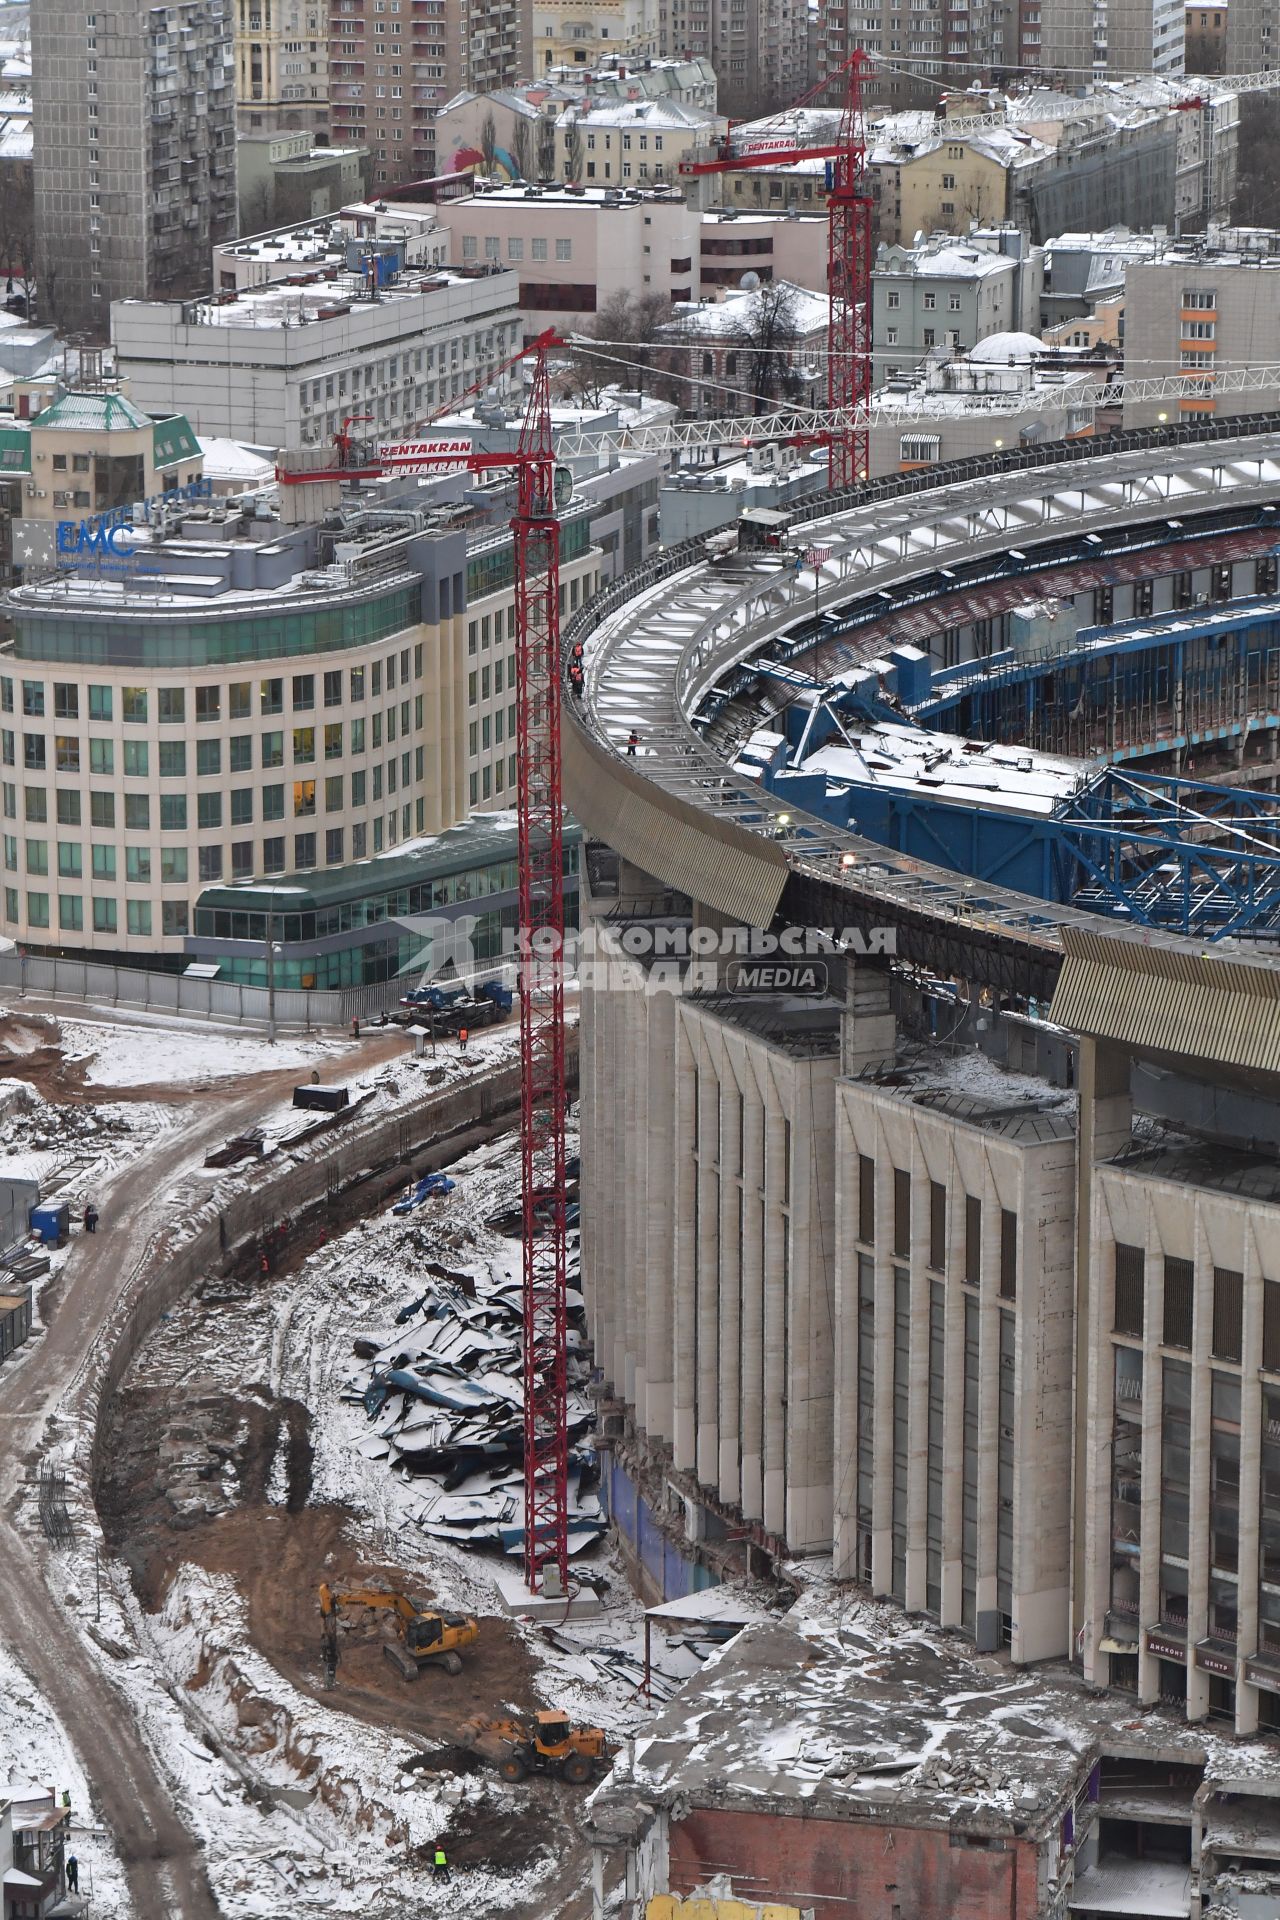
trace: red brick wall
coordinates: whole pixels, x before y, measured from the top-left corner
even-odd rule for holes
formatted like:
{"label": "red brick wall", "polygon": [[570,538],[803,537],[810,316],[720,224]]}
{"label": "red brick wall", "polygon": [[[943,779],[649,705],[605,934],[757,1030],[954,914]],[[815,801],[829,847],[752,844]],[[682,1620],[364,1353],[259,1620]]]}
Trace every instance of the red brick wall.
{"label": "red brick wall", "polygon": [[716,1871],[730,1874],[736,1898],[755,1901],[772,1900],[814,1909],[817,1920],[1031,1920],[1036,1912],[1036,1848],[1033,1842],[1009,1839],[1003,1851],[951,1844],[946,1832],[821,1819],[698,1809],[670,1829],[670,1891],[687,1894]]}

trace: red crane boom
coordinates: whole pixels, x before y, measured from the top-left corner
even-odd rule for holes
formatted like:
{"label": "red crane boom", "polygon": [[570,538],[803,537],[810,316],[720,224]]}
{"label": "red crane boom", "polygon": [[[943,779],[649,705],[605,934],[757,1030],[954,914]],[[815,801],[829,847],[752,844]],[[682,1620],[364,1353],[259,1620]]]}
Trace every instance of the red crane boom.
{"label": "red crane boom", "polygon": [[872,390],[871,324],[873,245],[873,202],[865,187],[866,147],[861,79],[874,63],[865,51],[857,50],[835,76],[825,78],[796,104],[802,106],[828,90],[834,78],[844,78],[844,93],[836,142],[808,145],[755,135],[757,144],[735,151],[731,129],[720,154],[711,161],[681,163],[681,174],[696,175],[788,165],[800,160],[825,159],[831,163],[828,193],[828,330],[827,399],[830,410],[856,409],[851,424],[829,435],[830,486],[843,489],[863,481],[869,474],[869,427],[866,410]]}

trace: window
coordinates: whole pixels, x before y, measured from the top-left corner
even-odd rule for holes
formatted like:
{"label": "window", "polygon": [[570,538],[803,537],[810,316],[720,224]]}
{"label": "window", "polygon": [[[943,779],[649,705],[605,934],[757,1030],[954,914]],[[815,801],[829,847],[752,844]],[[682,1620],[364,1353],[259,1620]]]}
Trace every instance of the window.
{"label": "window", "polygon": [[201,883],[206,883],[221,880],[223,871],[223,858],[221,846],[199,848],[198,853],[198,876]]}
{"label": "window", "polygon": [[149,773],[149,752],[148,743],[144,741],[125,741],[123,748],[123,769],[126,777],[137,778],[147,778]]}
{"label": "window", "polygon": [[325,672],[323,676],[323,699],[326,709],[342,705],[342,673],[339,669]]}
{"label": "window", "polygon": [[73,736],[55,736],[55,765],[58,772],[78,773],[80,769],[80,748],[78,738]]}
{"label": "window", "polygon": [[92,826],[101,828],[114,829],[115,823],[115,796],[110,793],[99,793],[95,792],[90,794],[90,821]]}
{"label": "window", "polygon": [[251,735],[232,736],[229,745],[229,771],[234,774],[251,771],[253,741]]}
{"label": "window", "polygon": [[295,711],[314,709],[315,702],[315,680],[313,674],[293,675],[292,684],[292,703]]}
{"label": "window", "polygon": [[1215,1267],[1213,1289],[1212,1353],[1215,1358],[1239,1362],[1242,1358],[1242,1329],[1243,1277],[1241,1273]]}
{"label": "window", "polygon": [[252,788],[231,789],[230,800],[230,821],[233,826],[252,823],[254,808],[254,797]]}
{"label": "window", "polygon": [[81,895],[69,895],[59,893],[59,928],[64,931],[78,931],[83,929],[83,900]]}
{"label": "window", "polygon": [[934,1271],[941,1273],[945,1271],[946,1225],[946,1188],[942,1183],[930,1181],[929,1242],[928,1266]]}
{"label": "window", "polygon": [[215,740],[198,740],[196,750],[196,771],[198,777],[212,777],[221,775],[221,741]]}
{"label": "window", "polygon": [[261,737],[261,764],[264,769],[282,767],[284,762],[284,736],[282,731],[265,732]]}
{"label": "window", "polygon": [[310,832],[294,835],[294,864],[297,869],[304,869],[314,867],[316,863],[316,835]]}
{"label": "window", "polygon": [[125,794],[125,830],[137,831],[146,830],[150,827],[150,815],[149,798],[146,794],[140,795]]}
{"label": "window", "polygon": [[230,720],[241,720],[250,718],[252,714],[252,690],[251,683],[232,683],[228,689],[229,715]]}
{"label": "window", "polygon": [[283,711],[283,680],[279,678],[264,679],[260,684],[260,712],[264,715],[277,714]]}
{"label": "window", "polygon": [[858,1238],[865,1243],[873,1245],[875,1236],[875,1159],[865,1155],[859,1155],[858,1166],[859,1183],[858,1188],[859,1211]]}
{"label": "window", "polygon": [[326,811],[341,811],[344,803],[343,795],[344,781],[341,775],[327,777],[325,781],[325,805]]}
{"label": "window", "polygon": [[23,714],[30,717],[42,717],[45,711],[43,683],[38,681],[27,681],[23,680]]}
{"label": "window", "polygon": [[1194,1267],[1192,1261],[1167,1257],[1164,1261],[1164,1284],[1162,1337],[1164,1345],[1190,1349],[1192,1341],[1194,1285]]}
{"label": "window", "polygon": [[272,784],[262,788],[262,816],[264,821],[284,818],[285,808],[285,790],[283,784]]}
{"label": "window", "polygon": [[342,827],[326,830],[325,842],[326,852],[326,865],[341,865],[344,857],[344,833]]}
{"label": "window", "polygon": [[1262,1367],[1268,1371],[1280,1372],[1280,1281],[1263,1280],[1263,1318]]}
{"label": "window", "polygon": [[219,722],[221,715],[221,689],[216,686],[198,686],[195,691],[195,707],[197,723]]}
{"label": "window", "polygon": [[49,895],[43,892],[27,892],[27,921],[31,926],[48,928],[49,923]]}
{"label": "window", "polygon": [[161,724],[185,724],[185,689],[161,688],[158,692],[158,716]]}
{"label": "window", "polygon": [[363,700],[365,693],[365,669],[361,667],[350,668],[350,698],[352,702]]}
{"label": "window", "polygon": [[24,793],[25,817],[29,823],[43,823],[47,821],[48,816],[46,791],[42,788],[28,787]]}
{"label": "window", "polygon": [[24,765],[27,770],[43,770],[46,765],[46,747],[43,735],[24,734]]}
{"label": "window", "polygon": [[188,932],[189,910],[186,901],[164,901],[162,905],[162,933],[166,935],[184,935]]}
{"label": "window", "polygon": [[149,848],[129,847],[126,850],[126,881],[136,884],[151,884],[151,856]]}
{"label": "window", "polygon": [[1182,291],[1181,303],[1184,310],[1199,311],[1213,311],[1216,307],[1216,294],[1214,290],[1199,288],[1184,289]]}
{"label": "window", "polygon": [[158,770],[161,779],[186,778],[186,750],[185,743],[180,741],[161,741],[158,750]]}
{"label": "window", "polygon": [[60,877],[82,878],[82,849],[79,842],[58,841],[57,846],[58,872]]}
{"label": "window", "polygon": [[895,1168],[893,1174],[894,1215],[893,1248],[895,1256],[906,1258],[910,1256],[911,1223],[911,1179],[908,1171]]}
{"label": "window", "polygon": [[222,796],[220,792],[200,793],[197,802],[197,819],[198,829],[202,831],[211,831],[220,829],[222,825]]}
{"label": "window", "polygon": [[293,728],[292,740],[293,760],[295,764],[313,762],[315,758],[315,727]]}
{"label": "window", "polygon": [[27,874],[46,875],[49,870],[47,841],[27,839],[25,849]]}
{"label": "window", "polygon": [[1002,1299],[1011,1300],[1016,1299],[1017,1213],[1003,1208],[1001,1214],[1000,1266],[999,1279],[999,1294]]}
{"label": "window", "polygon": [[73,683],[54,683],[54,713],[57,718],[77,720],[79,716],[79,705],[78,688]]}
{"label": "window", "polygon": [[981,1277],[981,1201],[977,1196],[965,1195],[965,1261],[964,1278],[967,1285],[979,1288]]}
{"label": "window", "polygon": [[285,843],[283,837],[268,837],[263,842],[263,871],[268,874],[283,872],[285,864]]}
{"label": "window", "polygon": [[1115,1292],[1114,1331],[1135,1338],[1142,1338],[1144,1327],[1145,1257],[1143,1248],[1115,1243]]}
{"label": "window", "polygon": [[118,929],[117,904],[114,899],[95,897],[93,901],[93,929],[98,932],[116,933]]}
{"label": "window", "polygon": [[81,823],[82,811],[80,793],[74,790],[58,790],[56,797],[56,815],[60,824],[78,827]]}
{"label": "window", "polygon": [[116,860],[116,851],[113,846],[95,844],[92,848],[91,867],[93,878],[115,881],[117,869]]}
{"label": "window", "polygon": [[150,902],[130,899],[127,903],[127,930],[130,935],[150,937],[152,929],[152,918]]}
{"label": "window", "polygon": [[316,783],[314,779],[297,781],[293,784],[293,812],[295,817],[306,817],[314,814],[316,810]]}
{"label": "window", "polygon": [[567,261],[572,259],[572,242],[570,238],[557,238],[555,242],[555,260],[560,261]]}
{"label": "window", "polygon": [[146,724],[148,716],[148,696],[145,688],[125,687],[121,690],[122,696],[122,717],[125,722],[131,724]]}
{"label": "window", "polygon": [[184,847],[161,849],[161,870],[160,875],[162,884],[185,884],[188,879],[188,850]]}

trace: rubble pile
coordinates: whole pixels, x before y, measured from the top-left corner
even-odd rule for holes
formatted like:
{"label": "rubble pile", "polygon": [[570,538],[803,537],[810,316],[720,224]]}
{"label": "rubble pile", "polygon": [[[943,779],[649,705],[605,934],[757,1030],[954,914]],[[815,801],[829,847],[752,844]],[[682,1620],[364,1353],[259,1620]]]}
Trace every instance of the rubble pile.
{"label": "rubble pile", "polygon": [[[362,1407],[373,1430],[358,1446],[365,1459],[386,1461],[390,1470],[422,1490],[411,1512],[428,1535],[464,1546],[489,1546],[518,1556],[525,1542],[523,1443],[523,1335],[521,1282],[502,1258],[457,1269],[426,1261],[427,1287],[395,1314],[392,1324],[362,1333],[354,1343],[359,1364],[348,1377],[341,1397]],[[592,1435],[595,1414],[584,1390],[588,1375],[582,1292],[570,1285],[567,1296],[569,1364],[569,1550],[581,1553],[603,1535],[607,1522],[596,1491],[598,1472]],[[418,1182],[391,1210],[392,1217],[419,1216],[449,1200],[452,1181]],[[570,1235],[570,1274],[577,1276],[577,1235]]]}

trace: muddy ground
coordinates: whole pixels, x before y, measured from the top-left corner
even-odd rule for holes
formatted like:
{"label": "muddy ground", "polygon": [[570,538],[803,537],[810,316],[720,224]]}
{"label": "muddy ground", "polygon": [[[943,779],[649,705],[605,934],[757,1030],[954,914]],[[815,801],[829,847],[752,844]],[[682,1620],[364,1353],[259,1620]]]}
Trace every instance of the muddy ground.
{"label": "muddy ground", "polygon": [[[521,1635],[504,1615],[481,1617],[478,1643],[464,1652],[460,1676],[430,1669],[408,1684],[383,1656],[384,1641],[395,1634],[386,1616],[355,1608],[342,1616],[339,1669],[332,1692],[325,1688],[317,1583],[386,1586],[434,1596],[421,1577],[362,1555],[355,1546],[354,1513],[340,1505],[312,1503],[310,1414],[306,1406],[258,1381],[228,1386],[225,1355],[246,1315],[266,1315],[315,1236],[300,1230],[270,1276],[212,1281],[158,1329],[128,1373],[110,1409],[96,1502],[109,1548],[127,1565],[139,1599],[152,1612],[162,1606],[174,1573],[184,1561],[232,1577],[247,1599],[250,1640],[291,1686],[367,1724],[397,1729],[421,1747],[423,1773],[489,1771],[468,1752],[468,1721],[527,1714],[538,1706],[533,1662]],[[551,1849],[561,1871],[562,1898],[537,1906],[536,1919],[586,1920],[589,1853],[575,1820],[583,1790],[535,1778],[512,1790],[495,1778],[477,1806],[460,1808],[449,1826],[451,1863],[517,1873]],[[222,1354],[222,1364],[201,1365],[201,1351]],[[510,1920],[536,1920],[513,1903]]]}

